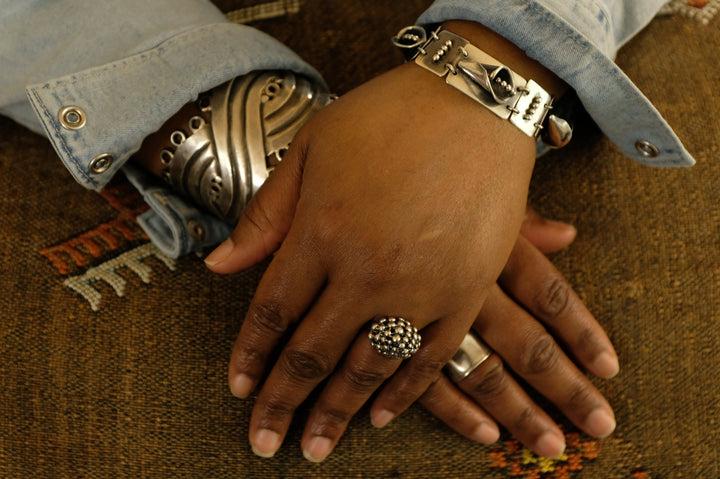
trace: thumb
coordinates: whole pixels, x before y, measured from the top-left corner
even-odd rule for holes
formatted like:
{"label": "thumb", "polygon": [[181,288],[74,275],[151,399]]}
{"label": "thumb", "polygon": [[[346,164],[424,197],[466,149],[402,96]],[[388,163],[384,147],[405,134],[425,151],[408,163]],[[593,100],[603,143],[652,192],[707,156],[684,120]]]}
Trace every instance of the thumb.
{"label": "thumb", "polygon": [[302,153],[304,149],[299,147],[297,138],[285,155],[282,161],[258,190],[245,207],[232,234],[204,259],[206,264],[212,271],[219,273],[234,273],[254,265],[263,260],[277,250],[287,234],[293,220],[302,182]]}
{"label": "thumb", "polygon": [[567,223],[547,219],[539,214],[536,210],[528,206],[526,212],[521,228],[520,233],[534,245],[539,250],[544,253],[549,253],[558,251],[570,245],[574,240],[577,234],[575,227]]}

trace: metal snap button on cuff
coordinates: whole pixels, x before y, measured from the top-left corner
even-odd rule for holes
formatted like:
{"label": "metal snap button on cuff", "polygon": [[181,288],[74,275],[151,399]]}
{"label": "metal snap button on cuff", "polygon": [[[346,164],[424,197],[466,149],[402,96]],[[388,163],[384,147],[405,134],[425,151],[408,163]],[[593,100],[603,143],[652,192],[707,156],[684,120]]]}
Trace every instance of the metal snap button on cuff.
{"label": "metal snap button on cuff", "polygon": [[58,117],[61,124],[65,129],[74,130],[82,129],[86,122],[86,114],[80,107],[74,106],[67,106],[60,110]]}
{"label": "metal snap button on cuff", "polygon": [[643,156],[647,158],[653,158],[657,157],[660,153],[658,148],[652,143],[646,140],[640,140],[635,143],[635,147],[638,152]]}
{"label": "metal snap button on cuff", "polygon": [[191,237],[198,241],[203,241],[206,235],[203,226],[199,222],[194,220],[190,220],[187,224],[189,231]]}
{"label": "metal snap button on cuff", "polygon": [[99,174],[107,171],[112,164],[114,160],[113,156],[109,154],[105,153],[95,157],[90,161],[89,168],[92,173]]}

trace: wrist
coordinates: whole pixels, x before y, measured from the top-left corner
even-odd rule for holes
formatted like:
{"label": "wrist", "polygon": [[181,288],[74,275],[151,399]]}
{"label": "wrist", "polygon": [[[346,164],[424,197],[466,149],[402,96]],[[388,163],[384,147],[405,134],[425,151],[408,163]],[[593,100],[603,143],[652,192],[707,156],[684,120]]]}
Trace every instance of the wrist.
{"label": "wrist", "polygon": [[[491,177],[498,179],[506,172],[521,183],[529,180],[536,160],[536,140],[522,132],[511,123],[503,120],[487,109],[480,106],[458,90],[450,87],[441,79],[420,68],[413,62],[407,62],[370,82],[384,82],[377,88],[387,92],[389,99],[385,104],[401,110],[406,118],[413,118],[414,138],[422,139],[421,143],[434,152],[435,164],[440,168],[463,172],[464,179],[477,184]],[[462,145],[463,154],[458,154],[453,145]],[[348,99],[342,96],[338,102]]]}
{"label": "wrist", "polygon": [[[393,43],[404,52],[406,59],[439,77],[444,78],[445,82],[483,106],[502,119],[508,121],[529,137],[540,139],[550,148],[561,148],[569,142],[572,136],[572,126],[563,118],[552,113],[554,99],[565,90],[565,85],[551,72],[535,61],[526,56],[523,51],[510,42],[479,24],[465,21],[452,21],[429,33],[421,26],[404,27],[393,39]],[[537,80],[545,82],[544,88]],[[457,31],[449,30],[448,25]]]}

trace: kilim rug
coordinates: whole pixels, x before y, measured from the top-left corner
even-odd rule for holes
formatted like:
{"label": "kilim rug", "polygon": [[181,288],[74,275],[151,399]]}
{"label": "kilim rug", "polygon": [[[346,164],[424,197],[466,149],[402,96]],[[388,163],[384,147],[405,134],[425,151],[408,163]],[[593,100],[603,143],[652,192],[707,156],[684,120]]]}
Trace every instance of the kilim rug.
{"label": "kilim rug", "polygon": [[[417,406],[380,431],[370,427],[367,410],[360,411],[331,458],[318,466],[303,459],[298,442],[310,404],[304,407],[284,446],[273,460],[254,457],[247,443],[247,425],[253,402],[233,399],[226,386],[226,364],[234,338],[264,266],[231,276],[213,275],[196,256],[170,261],[149,244],[134,218],[147,208],[130,185],[118,180],[98,196],[75,184],[46,141],[6,119],[0,119],[0,315],[0,478],[610,478],[718,478],[720,391],[716,374],[720,369],[720,323],[717,319],[720,308],[720,97],[717,93],[719,32],[716,0],[675,2],[619,54],[618,62],[665,115],[699,163],[690,169],[650,169],[627,160],[585,120],[571,146],[538,161],[530,199],[544,214],[576,224],[580,236],[569,249],[551,257],[609,333],[618,350],[623,371],[615,380],[596,382],[616,410],[618,430],[603,442],[584,435],[549,408],[566,431],[568,450],[556,461],[535,456],[508,435],[493,446],[479,446],[458,436]],[[398,27],[412,22],[427,3],[419,0],[385,2],[319,1],[242,2],[217,0],[233,21],[248,22],[278,37],[319,68],[335,91],[342,93],[402,61],[386,41]]]}

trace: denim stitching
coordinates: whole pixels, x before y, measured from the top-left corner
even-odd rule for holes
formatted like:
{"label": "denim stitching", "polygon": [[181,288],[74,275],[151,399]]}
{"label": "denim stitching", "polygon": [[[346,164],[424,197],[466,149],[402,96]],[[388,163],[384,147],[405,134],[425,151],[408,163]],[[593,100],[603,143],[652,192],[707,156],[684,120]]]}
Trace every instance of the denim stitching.
{"label": "denim stitching", "polygon": [[[37,103],[30,101],[31,105],[37,114],[46,117],[47,122],[41,122],[49,138],[55,138],[61,147],[61,148],[76,167],[75,169],[86,182],[91,185],[97,187],[98,183],[84,172],[84,166],[80,164],[79,160],[75,157],[70,148],[65,141],[54,120],[54,116],[49,111],[40,97],[36,89],[34,88],[30,90]],[[54,133],[48,130],[47,123],[52,125]],[[41,107],[41,112],[37,109]]]}

